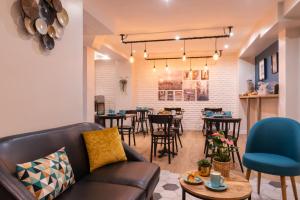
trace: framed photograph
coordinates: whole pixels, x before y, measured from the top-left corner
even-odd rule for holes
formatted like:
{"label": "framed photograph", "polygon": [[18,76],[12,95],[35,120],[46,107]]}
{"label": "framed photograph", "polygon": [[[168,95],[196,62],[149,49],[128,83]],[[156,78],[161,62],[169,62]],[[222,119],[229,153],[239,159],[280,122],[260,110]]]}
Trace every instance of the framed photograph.
{"label": "framed photograph", "polygon": [[272,73],[274,74],[278,73],[278,52],[274,53],[271,57],[271,59]]}
{"label": "framed photograph", "polygon": [[195,89],[184,89],[184,101],[195,101]]}
{"label": "framed photograph", "polygon": [[207,70],[201,70],[201,80],[209,80],[209,71]]}
{"label": "framed photograph", "polygon": [[266,76],[265,78],[265,59],[264,59],[260,61],[259,64],[259,79],[260,81],[265,80]]}
{"label": "framed photograph", "polygon": [[182,101],[182,91],[175,91],[175,101]]}
{"label": "framed photograph", "polygon": [[174,91],[167,91],[167,101],[173,101],[174,99]]}
{"label": "framed photograph", "polygon": [[166,99],[166,91],[158,91],[158,100],[161,101],[165,101]]}
{"label": "framed photograph", "polygon": [[208,101],[209,99],[209,92],[208,81],[206,80],[202,81],[198,81],[197,83],[196,92],[196,97],[197,101]]}

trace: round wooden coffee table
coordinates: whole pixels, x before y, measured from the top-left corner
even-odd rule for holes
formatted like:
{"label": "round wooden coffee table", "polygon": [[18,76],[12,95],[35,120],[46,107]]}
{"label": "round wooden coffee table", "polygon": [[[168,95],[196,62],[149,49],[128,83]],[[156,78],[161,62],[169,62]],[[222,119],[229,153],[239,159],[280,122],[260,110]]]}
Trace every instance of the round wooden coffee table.
{"label": "round wooden coffee table", "polygon": [[[237,173],[231,172],[230,176],[229,178],[225,178],[225,182],[228,186],[228,189],[222,192],[215,192],[210,190],[205,187],[204,183],[200,185],[191,185],[184,182],[183,178],[182,177],[179,181],[182,189],[182,200],[186,200],[186,193],[187,193],[195,197],[207,200],[236,200],[251,199],[251,195],[252,189],[250,184],[248,180],[242,176],[238,175]],[[210,180],[210,177],[201,177],[204,182]]]}

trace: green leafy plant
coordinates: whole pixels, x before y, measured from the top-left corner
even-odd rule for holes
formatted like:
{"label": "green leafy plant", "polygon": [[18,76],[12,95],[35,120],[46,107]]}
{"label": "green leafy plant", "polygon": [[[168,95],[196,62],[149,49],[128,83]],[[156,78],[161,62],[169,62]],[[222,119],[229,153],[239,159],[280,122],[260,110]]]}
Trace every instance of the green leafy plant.
{"label": "green leafy plant", "polygon": [[231,137],[226,138],[224,134],[225,133],[221,131],[219,132],[214,133],[210,136],[211,142],[209,148],[212,152],[211,156],[212,156],[214,160],[221,162],[229,162],[231,159],[231,152],[235,152],[237,148],[237,147],[234,146],[234,141],[235,139]]}
{"label": "green leafy plant", "polygon": [[211,167],[211,165],[210,161],[206,159],[201,159],[203,160],[199,160],[197,163],[199,168],[200,167]]}

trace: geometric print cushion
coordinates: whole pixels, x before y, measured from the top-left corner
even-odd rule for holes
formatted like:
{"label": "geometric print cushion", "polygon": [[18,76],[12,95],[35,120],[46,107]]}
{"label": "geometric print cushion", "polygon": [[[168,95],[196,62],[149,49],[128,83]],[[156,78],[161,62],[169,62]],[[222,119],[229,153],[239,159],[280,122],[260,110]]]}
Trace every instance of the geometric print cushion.
{"label": "geometric print cushion", "polygon": [[49,200],[53,199],[59,195],[63,192],[70,186],[74,184],[75,182],[74,174],[67,155],[65,151],[65,146],[58,151],[43,158],[38,159],[34,161],[21,164],[17,164],[16,170],[18,178],[33,195],[39,200]]}

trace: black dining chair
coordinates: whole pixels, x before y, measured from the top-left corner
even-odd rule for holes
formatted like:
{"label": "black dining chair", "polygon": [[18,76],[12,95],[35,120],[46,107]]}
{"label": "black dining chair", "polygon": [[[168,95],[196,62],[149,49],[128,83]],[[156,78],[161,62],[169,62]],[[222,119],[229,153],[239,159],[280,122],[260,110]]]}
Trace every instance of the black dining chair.
{"label": "black dining chair", "polygon": [[[204,119],[206,126],[206,136],[205,143],[204,147],[205,157],[208,157],[212,155],[209,155],[209,140],[211,136],[211,134],[217,131],[223,131],[225,135],[226,138],[228,138],[232,139],[234,144],[232,145],[236,148],[235,152],[239,162],[240,167],[242,172],[244,172],[243,166],[242,164],[240,155],[238,147],[238,141],[240,133],[240,127],[241,119],[239,118],[204,118]],[[232,153],[232,160],[234,164],[235,162],[235,156],[233,151]]]}
{"label": "black dining chair", "polygon": [[[182,115],[183,118],[184,109],[183,111],[183,109],[179,107],[169,108],[165,107],[167,108],[164,108],[164,111],[168,111],[170,112],[175,111],[176,113],[176,115]],[[184,130],[183,129],[182,120],[183,119],[179,120],[179,125],[182,135]]]}
{"label": "black dining chair", "polygon": [[123,132],[123,135],[128,135],[128,143],[130,147],[131,145],[131,136],[132,134],[134,145],[135,147],[136,145],[135,135],[135,131],[137,116],[137,111],[135,110],[127,110],[125,111],[126,117],[126,118],[130,118],[130,125],[126,125],[124,124],[122,128],[121,128]]}
{"label": "black dining chair", "polygon": [[[213,113],[219,113],[223,111],[223,109],[221,108],[204,108],[203,110],[203,114],[205,114],[205,112],[209,111]],[[205,137],[206,131],[206,125],[204,121],[203,120],[203,125],[202,132]]]}
{"label": "black dining chair", "polygon": [[[174,153],[175,142],[175,138],[176,136],[174,131],[171,131],[173,116],[171,115],[148,115],[150,128],[151,136],[151,147],[150,158],[150,162],[152,162],[153,153],[155,157],[156,156],[157,148],[157,144],[163,144],[163,149],[161,152],[162,154],[167,153],[168,155],[168,161],[170,165],[171,163],[171,154],[174,158],[175,152]],[[172,147],[172,152],[171,149],[171,145]]]}

